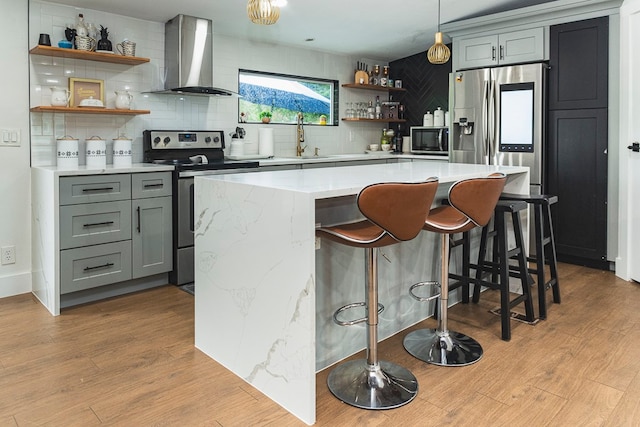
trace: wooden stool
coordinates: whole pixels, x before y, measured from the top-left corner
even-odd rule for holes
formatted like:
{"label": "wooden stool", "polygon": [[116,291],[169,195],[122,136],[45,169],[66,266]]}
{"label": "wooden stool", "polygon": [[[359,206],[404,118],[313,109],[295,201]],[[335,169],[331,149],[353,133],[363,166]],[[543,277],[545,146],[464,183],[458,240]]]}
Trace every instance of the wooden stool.
{"label": "wooden stool", "polygon": [[[315,233],[321,237],[346,245],[365,248],[367,277],[365,283],[365,302],[345,305],[336,311],[334,318],[338,324],[349,325],[367,321],[367,357],[342,363],[331,371],[327,381],[330,391],[340,400],[353,406],[366,409],[389,409],[401,406],[411,401],[417,394],[418,384],[414,375],[405,368],[389,362],[378,360],[378,315],[381,310],[378,303],[377,258],[378,248],[412,239],[417,236],[423,226],[436,192],[438,184],[437,178],[432,178],[422,183],[384,183],[368,186],[359,193],[357,200],[358,208],[367,219],[358,222],[318,228]],[[345,310],[357,306],[365,306],[367,313],[365,318],[345,322],[337,321],[337,315]]]}
{"label": "wooden stool", "polygon": [[[518,201],[499,201],[494,210],[494,229],[490,232],[490,225],[486,225],[482,231],[477,265],[472,266],[477,271],[474,283],[473,302],[477,303],[479,301],[481,286],[500,290],[500,308],[499,313],[501,317],[502,339],[508,341],[511,337],[511,309],[523,302],[525,307],[525,321],[533,323],[535,318],[530,290],[530,286],[533,282],[529,275],[526,262],[526,255],[520,217],[520,212],[527,209],[527,203]],[[516,277],[520,279],[522,290],[522,294],[510,300],[509,277]],[[506,218],[511,215],[515,240],[515,248],[508,249],[508,231]],[[486,250],[489,239],[493,239],[493,256],[491,260],[486,260]],[[491,273],[491,280],[482,280],[483,273]],[[509,266],[509,259],[517,259],[517,266]]]}
{"label": "wooden stool", "polygon": [[[547,319],[546,291],[552,287],[553,293],[553,302],[559,304],[561,300],[557,269],[556,251],[550,205],[558,202],[558,196],[542,195],[523,195],[507,193],[503,193],[500,200],[510,200],[523,201],[529,204],[533,207],[534,217],[533,223],[535,231],[535,254],[530,254],[527,260],[536,264],[536,269],[530,268],[529,271],[536,274],[538,289],[539,319]],[[544,268],[545,264],[549,264],[550,276],[548,282],[545,278],[545,272]]]}

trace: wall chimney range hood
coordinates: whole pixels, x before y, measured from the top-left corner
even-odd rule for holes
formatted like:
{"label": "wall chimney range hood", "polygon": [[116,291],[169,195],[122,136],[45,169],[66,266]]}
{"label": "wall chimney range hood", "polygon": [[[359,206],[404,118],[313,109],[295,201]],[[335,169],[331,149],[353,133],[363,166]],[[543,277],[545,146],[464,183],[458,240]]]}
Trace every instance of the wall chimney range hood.
{"label": "wall chimney range hood", "polygon": [[181,14],[166,22],[165,27],[165,90],[151,93],[199,95],[208,96],[240,96],[235,92],[224,89],[213,87],[212,30],[212,21],[208,19],[198,18]]}

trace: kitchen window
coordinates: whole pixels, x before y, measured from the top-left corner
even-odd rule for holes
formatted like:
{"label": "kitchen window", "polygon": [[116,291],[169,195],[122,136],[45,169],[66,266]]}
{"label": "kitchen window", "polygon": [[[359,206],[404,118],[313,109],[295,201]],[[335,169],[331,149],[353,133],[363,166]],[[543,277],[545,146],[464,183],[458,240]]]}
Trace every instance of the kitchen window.
{"label": "kitchen window", "polygon": [[246,70],[240,69],[239,74],[239,81],[238,85],[240,97],[238,104],[238,119],[240,123],[263,123],[263,117],[269,117],[270,123],[281,124],[296,124],[298,111],[304,113],[304,124],[338,126],[338,81],[332,80]]}

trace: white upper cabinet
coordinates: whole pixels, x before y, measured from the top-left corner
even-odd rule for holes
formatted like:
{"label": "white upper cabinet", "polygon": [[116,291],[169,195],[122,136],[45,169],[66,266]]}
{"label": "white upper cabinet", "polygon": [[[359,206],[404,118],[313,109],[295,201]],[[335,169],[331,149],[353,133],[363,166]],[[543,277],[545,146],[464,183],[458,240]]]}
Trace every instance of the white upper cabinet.
{"label": "white upper cabinet", "polygon": [[453,53],[456,57],[457,69],[467,69],[536,61],[544,60],[544,28],[534,28],[478,37],[453,38]]}

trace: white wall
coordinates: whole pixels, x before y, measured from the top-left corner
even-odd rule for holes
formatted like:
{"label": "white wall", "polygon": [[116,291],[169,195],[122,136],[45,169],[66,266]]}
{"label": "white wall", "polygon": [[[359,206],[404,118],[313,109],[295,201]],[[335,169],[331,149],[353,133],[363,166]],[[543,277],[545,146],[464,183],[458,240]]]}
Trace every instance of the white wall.
{"label": "white wall", "polygon": [[15,246],[16,254],[16,264],[0,265],[0,297],[29,292],[31,288],[30,272],[31,268],[30,241],[30,183],[28,103],[29,84],[28,63],[28,47],[26,26],[28,13],[28,0],[0,0],[0,8],[2,12],[0,20],[0,39],[7,41],[3,44],[0,71],[0,129],[20,130],[21,142],[20,147],[0,147],[0,194],[2,198],[0,212],[0,246]]}
{"label": "white wall", "polygon": [[[39,33],[49,33],[53,44],[64,38],[64,28],[73,22],[78,13],[83,13],[86,21],[107,27],[110,34],[109,38],[114,44],[126,38],[137,42],[136,55],[151,58],[150,63],[131,67],[115,64],[31,55],[31,106],[50,105],[50,86],[67,87],[70,76],[104,80],[107,107],[113,108],[116,90],[128,89],[134,96],[133,109],[149,109],[152,114],[139,116],[114,116],[31,113],[31,125],[33,165],[55,165],[55,139],[67,135],[80,139],[80,150],[82,154],[84,139],[97,135],[109,141],[121,134],[134,138],[134,161],[142,161],[142,130],[147,129],[223,129],[228,136],[238,125],[238,98],[194,97],[180,97],[172,95],[147,95],[145,91],[162,89],[164,70],[164,23],[144,21],[113,14],[32,0],[29,15],[29,46],[36,46]],[[234,91],[238,90],[238,68],[338,80],[340,84],[353,82],[354,65],[359,58],[275,45],[255,43],[214,34],[214,85]],[[378,139],[382,125],[341,122],[339,127],[307,126],[305,136],[309,153],[317,146],[322,154],[334,154],[363,152],[368,144]],[[280,156],[295,156],[295,127],[291,125],[271,125],[275,130],[275,155]],[[366,91],[350,91],[340,89],[340,109],[344,111],[346,102],[372,100],[381,93]],[[257,138],[258,125],[246,124],[247,138]],[[384,63],[373,59],[369,63]],[[81,153],[80,164],[85,162]]]}

